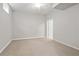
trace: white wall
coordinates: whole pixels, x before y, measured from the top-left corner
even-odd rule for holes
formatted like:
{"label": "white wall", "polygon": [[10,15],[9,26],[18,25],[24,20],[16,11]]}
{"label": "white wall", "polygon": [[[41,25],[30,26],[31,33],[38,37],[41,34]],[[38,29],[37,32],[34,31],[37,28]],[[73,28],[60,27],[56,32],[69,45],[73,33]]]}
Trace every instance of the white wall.
{"label": "white wall", "polygon": [[79,4],[77,5],[76,5],[66,10],[61,11],[63,10],[53,10],[52,14],[49,16],[52,16],[53,20],[53,21],[54,25],[53,23],[54,27],[54,32],[53,30],[54,34],[54,39],[61,42],[65,44],[79,49]]}
{"label": "white wall", "polygon": [[14,22],[13,20],[14,24],[13,22],[14,26],[14,38],[24,38],[37,37],[45,37],[45,17],[40,15],[35,14],[37,15],[34,14],[30,14],[22,12],[15,12],[14,11],[13,16]]}
{"label": "white wall", "polygon": [[1,51],[4,47],[12,38],[12,33],[11,29],[12,31],[11,26],[11,13],[12,13],[10,8],[10,14],[8,14],[3,10],[2,3],[0,3],[0,53]]}

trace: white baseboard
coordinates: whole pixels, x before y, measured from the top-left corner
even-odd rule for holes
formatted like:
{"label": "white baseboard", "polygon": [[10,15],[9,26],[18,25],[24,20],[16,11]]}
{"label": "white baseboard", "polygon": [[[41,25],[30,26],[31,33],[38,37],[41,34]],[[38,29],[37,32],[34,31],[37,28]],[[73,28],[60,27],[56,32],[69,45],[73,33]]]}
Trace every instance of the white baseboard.
{"label": "white baseboard", "polygon": [[53,37],[47,37],[47,39],[52,40],[53,40]]}
{"label": "white baseboard", "polygon": [[45,38],[43,37],[31,37],[27,38],[16,38],[11,40],[6,43],[4,47],[0,50],[0,53],[2,53],[7,46],[14,40],[18,40],[29,39],[34,39],[41,38]]}
{"label": "white baseboard", "polygon": [[11,40],[18,40],[29,39],[33,39],[42,38],[46,38],[44,37],[29,37],[25,38],[16,38]]}
{"label": "white baseboard", "polygon": [[[67,46],[68,46],[77,50],[79,50],[79,48],[77,47],[72,46],[61,41],[54,39],[54,41],[56,41]],[[28,38],[17,38],[12,40],[20,40],[27,39],[31,39],[42,38],[46,38],[44,37],[32,37]],[[0,50],[0,53],[4,51],[3,50],[13,41],[11,40],[9,41],[8,41],[6,45]],[[51,40],[53,40],[52,38]]]}
{"label": "white baseboard", "polygon": [[62,44],[70,47],[74,49],[79,50],[79,48],[74,46],[70,45],[58,40],[54,39],[54,41],[56,41]]}
{"label": "white baseboard", "polygon": [[5,45],[0,51],[1,54],[7,46],[13,41],[11,40],[9,41],[5,44]]}

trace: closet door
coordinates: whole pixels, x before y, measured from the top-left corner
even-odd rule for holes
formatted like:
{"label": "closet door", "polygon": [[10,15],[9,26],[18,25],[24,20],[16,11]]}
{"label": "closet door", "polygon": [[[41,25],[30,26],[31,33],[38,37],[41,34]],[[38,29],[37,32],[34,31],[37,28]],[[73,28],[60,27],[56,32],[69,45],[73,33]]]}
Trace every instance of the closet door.
{"label": "closet door", "polygon": [[47,22],[47,34],[46,34],[48,39],[53,39],[53,19],[48,19]]}

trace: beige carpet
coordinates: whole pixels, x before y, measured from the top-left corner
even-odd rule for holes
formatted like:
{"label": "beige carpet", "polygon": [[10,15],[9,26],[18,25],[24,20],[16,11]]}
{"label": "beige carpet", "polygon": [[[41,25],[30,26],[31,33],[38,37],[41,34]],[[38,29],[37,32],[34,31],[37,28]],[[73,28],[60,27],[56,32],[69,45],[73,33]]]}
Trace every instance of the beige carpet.
{"label": "beige carpet", "polygon": [[3,56],[79,56],[79,51],[64,45],[57,42],[53,40],[41,39],[25,39],[27,40],[23,39],[25,40],[20,40],[12,41],[12,42],[0,55]]}

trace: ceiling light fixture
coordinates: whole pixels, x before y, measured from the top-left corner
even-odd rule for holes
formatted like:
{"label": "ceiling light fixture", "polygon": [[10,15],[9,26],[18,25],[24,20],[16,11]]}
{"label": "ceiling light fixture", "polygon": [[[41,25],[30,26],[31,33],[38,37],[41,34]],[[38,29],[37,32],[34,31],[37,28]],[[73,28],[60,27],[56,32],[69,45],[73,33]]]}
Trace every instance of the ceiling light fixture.
{"label": "ceiling light fixture", "polygon": [[35,7],[40,8],[41,7],[45,5],[42,3],[34,3],[34,5]]}

